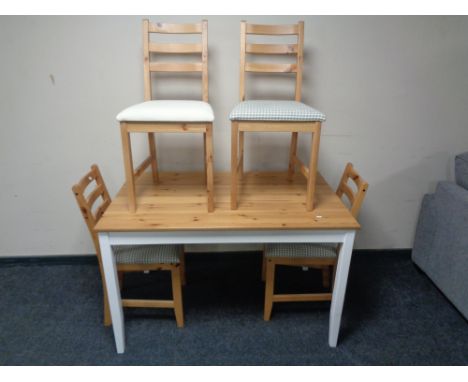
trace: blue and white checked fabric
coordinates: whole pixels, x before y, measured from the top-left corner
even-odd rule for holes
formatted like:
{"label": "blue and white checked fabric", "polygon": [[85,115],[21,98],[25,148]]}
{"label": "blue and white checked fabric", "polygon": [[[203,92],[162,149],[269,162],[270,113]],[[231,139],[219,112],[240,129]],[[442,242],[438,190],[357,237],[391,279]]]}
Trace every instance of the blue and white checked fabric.
{"label": "blue and white checked fabric", "polygon": [[229,116],[229,120],[256,121],[325,121],[326,117],[324,114],[317,110],[300,102],[296,101],[270,100],[250,100],[239,103],[231,112]]}
{"label": "blue and white checked fabric", "polygon": [[274,244],[265,244],[265,257],[284,257],[293,258],[297,257],[320,258],[336,258],[337,256],[336,252],[337,244],[333,244],[326,243],[322,244],[308,243],[274,243]]}
{"label": "blue and white checked fabric", "polygon": [[182,252],[182,246],[178,245],[142,245],[134,246],[131,245],[127,246],[113,246],[113,250],[117,264],[174,264],[180,262],[180,255]]}

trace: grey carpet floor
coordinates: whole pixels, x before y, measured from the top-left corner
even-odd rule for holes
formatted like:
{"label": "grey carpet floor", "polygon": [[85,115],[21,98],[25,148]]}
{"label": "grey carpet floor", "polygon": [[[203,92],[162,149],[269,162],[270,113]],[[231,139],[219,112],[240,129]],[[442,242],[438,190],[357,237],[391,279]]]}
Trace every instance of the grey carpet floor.
{"label": "grey carpet floor", "polygon": [[[259,253],[233,254],[187,254],[187,285],[184,289],[185,328],[177,329],[172,310],[125,309],[126,354],[116,355],[112,329],[102,326],[102,304],[97,266],[88,262],[21,264],[4,262],[0,264],[0,365],[468,365],[468,323],[425,275],[413,265],[407,253],[358,253],[353,257],[338,347],[334,349],[327,346],[329,303],[297,303],[275,304],[271,322],[263,322],[263,284],[260,280],[261,257]],[[124,296],[170,297],[170,277],[164,271],[147,274],[131,274],[125,278]],[[320,291],[320,272],[284,267],[277,272],[277,288],[281,291]]]}

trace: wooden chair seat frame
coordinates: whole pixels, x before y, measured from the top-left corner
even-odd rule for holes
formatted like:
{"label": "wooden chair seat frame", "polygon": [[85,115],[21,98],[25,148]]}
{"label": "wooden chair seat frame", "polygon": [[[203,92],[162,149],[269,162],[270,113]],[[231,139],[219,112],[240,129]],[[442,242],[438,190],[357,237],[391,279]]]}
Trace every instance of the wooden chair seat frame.
{"label": "wooden chair seat frame", "polygon": [[[97,165],[92,165],[90,170],[72,189],[81,212],[92,238],[98,260],[102,281],[104,280],[104,275],[100,248],[97,233],[94,228],[97,223],[111,203],[111,199],[99,169]],[[124,307],[155,308],[169,308],[174,309],[177,326],[184,327],[184,321],[182,295],[182,285],[185,285],[185,258],[183,250],[180,255],[180,263],[168,264],[153,263],[149,264],[117,264],[117,268],[119,276],[119,285],[122,289],[124,276],[124,272],[138,272],[163,270],[171,272],[173,300],[140,299],[123,299],[122,303]],[[103,281],[104,316],[104,325],[108,326],[112,325],[105,283]],[[86,197],[84,192],[92,182],[95,182],[96,186]],[[103,202],[96,208],[94,206],[99,199]]]}
{"label": "wooden chair seat frame", "polygon": [[[303,54],[304,36],[304,25],[302,21],[294,25],[267,25],[249,24],[242,20],[241,25],[240,72],[240,100],[245,102],[245,72],[274,73],[295,73],[296,77],[295,100],[301,102]],[[238,206],[238,181],[243,176],[244,168],[244,138],[245,132],[290,132],[291,136],[288,173],[288,177],[291,181],[297,167],[307,180],[306,209],[310,212],[314,207],[314,200],[319,148],[320,144],[321,122],[317,121],[247,121],[237,120],[231,122],[231,209],[236,210]],[[296,64],[266,64],[246,62],[246,53],[265,55],[296,55]],[[297,44],[253,44],[247,43],[247,35],[297,35]],[[311,146],[308,167],[297,157],[298,133],[311,133]]]}
{"label": "wooden chair seat frame", "polygon": [[[164,24],[158,23],[154,24],[145,19],[143,23],[144,82],[145,96],[145,101],[152,100],[151,72],[202,72],[202,100],[208,103],[208,49],[207,20],[194,24]],[[207,208],[209,212],[214,211],[214,194],[213,153],[213,123],[209,122],[198,123],[186,122],[124,122],[120,123],[125,171],[128,188],[128,195],[129,211],[136,212],[137,206],[135,180],[148,168],[151,167],[154,184],[159,182],[158,166],[156,144],[154,133],[203,133],[204,165],[207,200]],[[202,44],[162,44],[150,42],[150,33],[171,34],[201,34]],[[147,133],[149,145],[149,156],[138,166],[134,170],[131,145],[131,133]],[[150,56],[152,54],[186,54],[201,53],[201,62],[189,63],[150,62]]]}
{"label": "wooden chair seat frame", "polygon": [[[340,250],[340,244],[336,244],[336,257],[302,257],[299,255],[296,257],[271,257],[265,258],[265,252],[263,256],[262,273],[262,279],[265,283],[264,320],[269,321],[272,313],[273,303],[278,302],[321,301],[331,301],[338,257]],[[302,267],[309,267],[321,269],[322,273],[322,283],[325,288],[330,288],[330,292],[322,293],[282,294],[274,294],[275,272],[276,265]],[[353,167],[350,162],[346,166],[336,191],[337,196],[341,198],[345,194],[351,206],[350,211],[353,217],[357,218],[363,201],[368,188],[368,183],[363,180]],[[356,184],[356,192],[353,192],[352,188],[347,185],[349,179]]]}

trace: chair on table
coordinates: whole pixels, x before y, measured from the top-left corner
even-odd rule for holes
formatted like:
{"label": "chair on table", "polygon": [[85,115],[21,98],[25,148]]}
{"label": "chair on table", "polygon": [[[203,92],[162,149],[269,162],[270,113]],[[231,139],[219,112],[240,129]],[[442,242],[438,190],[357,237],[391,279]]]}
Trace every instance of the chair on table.
{"label": "chair on table", "polygon": [[[278,244],[266,244],[264,250],[262,278],[266,282],[265,291],[264,321],[270,320],[273,304],[275,302],[310,301],[330,301],[332,297],[333,285],[336,269],[338,255],[340,248],[340,244],[308,244],[304,243],[298,244],[291,244],[282,243]],[[274,294],[275,270],[276,265],[284,265],[291,266],[320,268],[322,271],[322,281],[325,288],[330,288],[329,293],[297,294]],[[368,188],[368,183],[364,181],[354,168],[352,164],[348,162],[336,191],[337,196],[341,198],[345,194],[349,201],[351,214],[356,218],[357,217]],[[355,183],[357,191],[354,191],[347,183],[350,178]],[[330,275],[330,268],[332,268],[332,275]],[[330,287],[330,278],[332,278]]]}
{"label": "chair on table", "polygon": [[[124,272],[138,272],[156,270],[171,270],[173,300],[125,299],[121,300],[124,307],[158,308],[170,308],[174,309],[178,328],[184,326],[184,321],[181,286],[185,283],[185,266],[183,246],[173,245],[144,245],[140,246],[114,246],[113,250],[116,260],[120,286],[122,288]],[[93,229],[112,201],[97,165],[92,165],[90,170],[72,189],[93,241],[98,259],[102,282],[104,279],[104,275],[97,232]],[[112,325],[105,283],[103,282],[104,296],[104,326]],[[93,187],[88,191],[89,185],[94,182]],[[95,205],[98,200],[99,204]]]}
{"label": "chair on table", "polygon": [[[126,179],[128,187],[128,199],[130,212],[135,212],[137,207],[135,185],[135,179],[140,175],[151,165],[154,184],[158,183],[159,179],[155,140],[154,133],[202,133],[204,140],[204,153],[205,175],[207,198],[207,207],[209,212],[214,211],[213,182],[213,126],[214,116],[213,111],[208,101],[208,50],[207,21],[195,24],[171,24],[151,23],[147,20],[143,20],[143,42],[144,96],[145,102],[131,106],[119,113],[116,118],[120,123]],[[202,101],[188,100],[152,100],[152,91],[151,76],[152,72],[201,72],[202,82]],[[130,137],[131,133],[148,133],[150,155],[134,170],[133,163]],[[196,44],[166,43],[156,43],[150,41],[150,34],[201,34],[201,43]],[[194,54],[201,54],[201,62],[151,62],[151,54]]]}
{"label": "chair on table", "polygon": [[[301,172],[307,180],[306,208],[310,212],[313,208],[321,126],[321,122],[325,121],[325,115],[301,102],[302,71],[303,61],[304,25],[302,21],[294,25],[263,25],[249,24],[242,20],[241,24],[240,73],[240,102],[232,111],[229,117],[231,121],[231,209],[237,209],[238,203],[238,178],[243,176],[244,150],[244,132],[291,132],[288,178],[292,180],[297,165]],[[295,100],[245,100],[245,72],[272,73],[295,73],[296,82],[295,87]],[[260,44],[247,42],[247,35],[293,35],[297,36],[297,44]],[[305,166],[296,155],[299,132],[311,132],[312,136],[309,163],[309,167]],[[279,64],[250,62],[246,61],[246,54],[257,55],[290,55],[295,56],[295,64]]]}

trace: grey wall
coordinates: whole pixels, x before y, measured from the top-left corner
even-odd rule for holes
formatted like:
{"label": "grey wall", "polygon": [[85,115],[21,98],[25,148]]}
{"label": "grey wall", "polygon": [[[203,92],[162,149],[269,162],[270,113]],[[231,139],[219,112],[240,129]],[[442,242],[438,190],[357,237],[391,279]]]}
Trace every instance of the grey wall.
{"label": "grey wall", "polygon": [[[352,161],[371,185],[360,218],[363,227],[356,242],[356,248],[410,248],[422,194],[434,190],[436,180],[453,179],[452,162],[454,154],[468,149],[468,17],[226,17],[209,16],[209,49],[210,99],[216,114],[215,137],[215,170],[228,170],[230,153],[228,113],[238,100],[239,20],[261,23],[290,23],[305,19],[305,49],[304,100],[327,114],[321,145],[319,169],[334,187],[346,162]],[[93,249],[87,232],[70,190],[71,185],[95,162],[100,165],[112,194],[116,193],[124,178],[119,131],[115,116],[122,108],[141,101],[143,97],[141,34],[141,17],[0,17],[0,113],[1,119],[0,142],[0,256],[18,256],[92,253]],[[165,134],[157,142],[162,169],[189,169],[202,167],[200,138]],[[288,137],[262,134],[249,136],[246,142],[246,168],[285,168],[288,151]],[[155,84],[159,96],[172,98],[178,95],[196,97],[199,93],[198,83],[188,78],[170,83],[167,78]],[[275,91],[280,97],[293,96],[293,81],[285,78],[266,85],[256,81],[248,89],[250,95],[266,97]],[[183,22],[199,21],[202,17],[150,17],[152,21]],[[137,140],[134,147],[141,159],[146,151],[143,141]],[[306,140],[300,140],[300,154],[306,156]]]}

